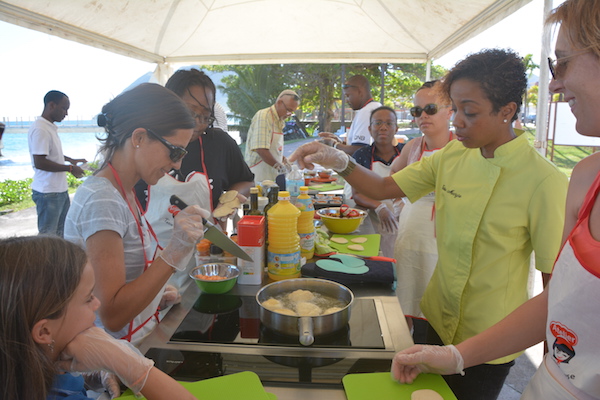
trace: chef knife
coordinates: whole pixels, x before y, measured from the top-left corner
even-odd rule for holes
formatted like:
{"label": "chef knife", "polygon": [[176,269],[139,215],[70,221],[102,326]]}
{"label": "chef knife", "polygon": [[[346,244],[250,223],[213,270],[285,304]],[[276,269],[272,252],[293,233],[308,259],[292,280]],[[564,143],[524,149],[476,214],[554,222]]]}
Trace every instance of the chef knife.
{"label": "chef knife", "polygon": [[[240,247],[222,232],[213,224],[204,218],[201,218],[205,228],[204,231],[204,237],[223,250],[247,261],[253,262],[253,259]],[[182,210],[189,206],[177,196],[173,194],[170,198],[170,203]]]}

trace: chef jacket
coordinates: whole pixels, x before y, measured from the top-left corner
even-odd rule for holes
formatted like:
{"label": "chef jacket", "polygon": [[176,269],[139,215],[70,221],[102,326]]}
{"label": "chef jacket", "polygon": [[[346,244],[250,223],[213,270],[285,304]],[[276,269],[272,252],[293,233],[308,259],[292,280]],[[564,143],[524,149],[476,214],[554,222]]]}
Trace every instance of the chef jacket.
{"label": "chef jacket", "polygon": [[[466,148],[458,141],[451,142],[444,148],[431,156],[409,166],[393,175],[394,180],[412,202],[435,190],[436,230],[439,258],[435,271],[422,299],[421,310],[445,344],[458,344],[495,324],[528,299],[527,287],[531,252],[535,250],[535,265],[538,270],[549,274],[559,249],[562,233],[567,185],[567,177],[529,145],[524,134],[496,148],[493,158],[483,158],[480,148],[472,149]],[[490,363],[507,363],[519,355],[514,354]]]}

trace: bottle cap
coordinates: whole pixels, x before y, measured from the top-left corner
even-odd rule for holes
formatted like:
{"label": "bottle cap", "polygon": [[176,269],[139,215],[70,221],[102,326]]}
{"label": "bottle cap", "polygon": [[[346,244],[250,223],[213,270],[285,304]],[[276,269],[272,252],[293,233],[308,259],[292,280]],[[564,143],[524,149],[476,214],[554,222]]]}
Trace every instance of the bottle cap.
{"label": "bottle cap", "polygon": [[278,199],[281,200],[290,200],[290,192],[286,191],[280,191],[278,194]]}
{"label": "bottle cap", "polygon": [[258,194],[258,188],[256,187],[251,187],[250,189],[250,193],[253,194],[255,193]]}

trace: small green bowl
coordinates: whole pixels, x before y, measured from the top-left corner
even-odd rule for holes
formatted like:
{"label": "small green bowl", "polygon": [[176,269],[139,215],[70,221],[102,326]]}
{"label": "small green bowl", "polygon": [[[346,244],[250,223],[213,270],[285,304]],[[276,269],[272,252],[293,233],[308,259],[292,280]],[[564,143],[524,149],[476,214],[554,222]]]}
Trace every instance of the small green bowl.
{"label": "small green bowl", "polygon": [[[191,271],[189,275],[195,281],[197,285],[203,292],[213,294],[224,294],[231,290],[235,285],[240,272],[236,266],[225,263],[210,263],[198,266]],[[197,275],[218,276],[225,278],[218,280],[205,280],[197,277]]]}

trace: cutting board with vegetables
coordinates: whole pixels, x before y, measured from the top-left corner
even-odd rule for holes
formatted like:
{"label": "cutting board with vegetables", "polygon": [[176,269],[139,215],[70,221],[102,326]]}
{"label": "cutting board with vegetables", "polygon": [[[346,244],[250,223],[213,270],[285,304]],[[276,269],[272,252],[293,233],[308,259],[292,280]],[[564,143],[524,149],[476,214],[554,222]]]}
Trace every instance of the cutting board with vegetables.
{"label": "cutting board with vegetables", "polygon": [[444,380],[440,375],[430,374],[420,374],[412,384],[401,384],[393,380],[389,372],[383,373],[348,374],[342,379],[345,392],[348,400],[410,400],[413,392],[418,390],[429,389],[434,391],[441,395],[444,400],[458,400]]}
{"label": "cutting board with vegetables", "polygon": [[[276,396],[270,393],[265,392],[264,388],[257,374],[248,371],[227,375],[195,382],[179,382],[198,399],[207,400],[239,399],[252,400],[276,400]],[[129,389],[122,396],[117,398],[120,400],[138,400]]]}
{"label": "cutting board with vegetables", "polygon": [[[330,239],[329,245],[340,253],[349,254],[365,257],[373,257],[379,255],[381,237],[379,234],[355,235],[334,234]],[[361,245],[365,250],[353,250],[347,247],[351,245]],[[339,239],[344,239],[348,241],[345,243],[339,243],[335,241]],[[353,242],[352,239],[366,238],[366,242],[363,239],[357,240],[361,243]]]}

